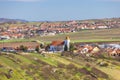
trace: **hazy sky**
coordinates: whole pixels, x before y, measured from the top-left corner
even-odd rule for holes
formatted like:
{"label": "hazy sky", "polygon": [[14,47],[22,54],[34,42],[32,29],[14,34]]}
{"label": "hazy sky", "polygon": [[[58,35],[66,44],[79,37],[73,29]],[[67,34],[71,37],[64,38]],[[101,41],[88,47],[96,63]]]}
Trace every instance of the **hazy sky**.
{"label": "hazy sky", "polygon": [[120,17],[120,0],[0,0],[0,18],[4,18],[19,19],[23,19],[33,21],[46,21],[44,20],[50,21],[54,21],[71,20],[77,20],[90,19],[103,18],[107,18]]}

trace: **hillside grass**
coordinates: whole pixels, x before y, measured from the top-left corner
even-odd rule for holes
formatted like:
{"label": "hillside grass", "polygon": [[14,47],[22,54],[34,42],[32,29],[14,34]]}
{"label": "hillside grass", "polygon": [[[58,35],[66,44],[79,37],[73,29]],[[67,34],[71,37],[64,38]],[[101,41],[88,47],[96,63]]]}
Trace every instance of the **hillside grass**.
{"label": "hillside grass", "polygon": [[[85,80],[82,78],[86,77],[85,73],[79,72],[83,69],[87,69],[84,71],[86,72],[86,70],[90,71],[91,71],[91,67],[94,67],[104,72],[112,78],[108,80],[119,80],[120,78],[119,76],[114,76],[120,73],[119,70],[120,70],[119,66],[111,64],[111,66],[107,67],[101,67],[95,64],[100,60],[98,59],[92,62],[88,62],[86,61],[81,57],[79,57],[83,59],[76,58],[75,56],[72,60],[71,57],[60,56],[62,55],[58,53],[50,54],[46,54],[46,56],[41,55],[36,53],[29,53],[25,55],[15,54],[0,55],[0,80],[36,80],[36,79],[43,80],[75,80],[73,79],[78,80],[82,79]],[[12,77],[9,79],[6,77],[6,73],[7,75],[10,68],[11,69],[13,70]],[[104,80],[106,79],[102,79],[102,77],[97,77],[100,78],[95,80]],[[92,66],[90,67],[86,66],[86,64],[90,64]],[[114,62],[110,60],[109,62],[111,63]],[[51,72],[54,70],[56,70],[55,72]],[[112,75],[112,73],[115,73],[115,75]],[[105,59],[104,59],[105,61],[107,60]],[[111,68],[112,65],[112,70]],[[90,80],[92,80],[91,78]],[[108,70],[110,71],[107,71]]]}

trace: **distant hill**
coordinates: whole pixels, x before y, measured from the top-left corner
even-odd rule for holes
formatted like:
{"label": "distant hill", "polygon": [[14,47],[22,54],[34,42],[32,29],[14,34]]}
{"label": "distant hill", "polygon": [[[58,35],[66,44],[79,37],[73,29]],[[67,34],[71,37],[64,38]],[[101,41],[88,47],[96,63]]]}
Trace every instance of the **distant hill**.
{"label": "distant hill", "polygon": [[[15,23],[19,22],[23,23],[30,22],[51,22],[49,23],[54,22],[52,23],[58,22],[59,24],[59,22],[63,23],[66,22],[70,22],[72,20],[64,21],[29,21],[21,19],[14,19],[4,18],[0,18],[0,23]],[[73,20],[75,21],[83,23],[82,22],[84,23],[85,22],[89,23],[94,22],[100,22],[113,21],[120,21],[120,18],[105,18],[101,19],[93,19],[79,20]]]}
{"label": "distant hill", "polygon": [[24,23],[29,22],[27,20],[17,19],[10,19],[4,18],[0,18],[0,23],[16,23],[21,22],[19,23]]}
{"label": "distant hill", "polygon": [[111,28],[120,28],[120,18],[119,17],[117,18],[108,18],[98,19],[94,19],[80,20],[75,20],[61,21],[29,21],[22,19],[24,20],[20,19],[12,19],[4,18],[0,18],[0,25],[1,25],[5,26],[3,25],[7,23],[10,24],[18,24],[19,23],[20,24],[25,23],[27,25],[31,24],[32,25],[36,26],[40,26],[44,28],[44,26],[47,26],[47,29],[51,24],[51,28],[54,28],[54,26],[61,27],[71,28],[75,26],[77,27],[86,25],[87,29],[90,28],[88,29],[93,28],[90,26],[94,26],[92,27],[97,26],[97,27],[100,26],[107,26]]}

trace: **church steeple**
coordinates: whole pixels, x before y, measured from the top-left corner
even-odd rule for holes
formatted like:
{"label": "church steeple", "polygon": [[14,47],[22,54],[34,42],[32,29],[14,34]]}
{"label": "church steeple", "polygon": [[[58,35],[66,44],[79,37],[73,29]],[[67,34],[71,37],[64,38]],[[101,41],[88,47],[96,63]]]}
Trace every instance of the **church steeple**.
{"label": "church steeple", "polygon": [[66,36],[66,39],[64,41],[64,51],[69,51],[70,45],[70,40],[69,36]]}

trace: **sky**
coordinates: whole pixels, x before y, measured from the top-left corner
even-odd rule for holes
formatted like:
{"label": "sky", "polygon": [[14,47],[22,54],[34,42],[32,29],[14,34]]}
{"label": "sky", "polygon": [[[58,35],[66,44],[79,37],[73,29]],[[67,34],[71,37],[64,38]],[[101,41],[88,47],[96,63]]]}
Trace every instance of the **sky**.
{"label": "sky", "polygon": [[20,19],[22,19],[30,21],[59,21],[76,20],[95,19],[110,18],[120,17],[120,0],[0,0],[0,18]]}

